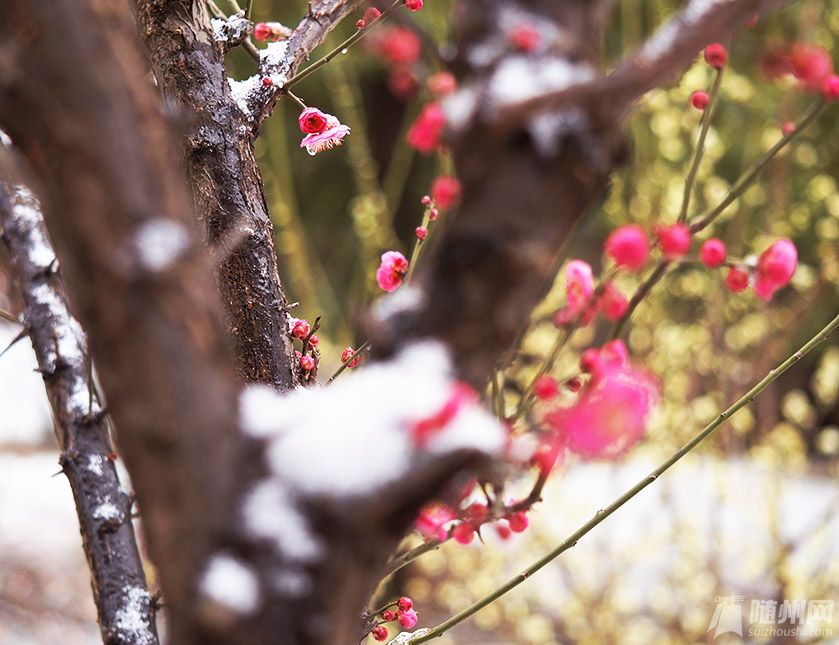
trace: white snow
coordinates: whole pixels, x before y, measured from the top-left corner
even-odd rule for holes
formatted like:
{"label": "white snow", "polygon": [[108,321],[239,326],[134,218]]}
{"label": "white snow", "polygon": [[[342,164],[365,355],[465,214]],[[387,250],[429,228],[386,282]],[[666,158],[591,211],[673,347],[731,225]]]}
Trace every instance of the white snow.
{"label": "white snow", "polygon": [[425,295],[422,289],[408,285],[404,285],[400,288],[391,294],[381,298],[374,304],[372,314],[378,320],[383,322],[399,314],[415,312],[421,308],[425,302]]}
{"label": "white snow", "polygon": [[165,270],[178,260],[190,245],[190,237],[188,231],[181,225],[169,219],[158,217],[144,223],[136,234],[135,242],[141,263],[147,269],[155,272]]}
{"label": "white snow", "polygon": [[117,521],[121,522],[123,518],[123,512],[110,500],[106,500],[99,505],[93,512],[93,517],[99,519],[107,521]]}
{"label": "white snow", "polygon": [[522,55],[514,55],[504,58],[493,73],[487,88],[488,98],[493,108],[501,108],[521,103],[548,93],[560,91],[574,85],[591,80],[595,75],[595,70],[587,63],[572,63],[562,58],[536,59]]}
{"label": "white snow", "polygon": [[674,45],[680,32],[684,26],[702,22],[710,11],[718,4],[728,4],[731,0],[691,0],[687,7],[679,14],[667,22],[651,37],[645,42],[640,51],[640,58],[650,64],[665,55]]}
{"label": "white snow", "polygon": [[312,582],[309,576],[301,570],[289,569],[285,569],[273,576],[272,583],[275,588],[285,596],[293,598],[302,597],[309,593],[312,587]]}
{"label": "white snow", "polygon": [[257,483],[243,501],[244,524],[253,536],[273,541],[287,559],[307,563],[321,558],[323,548],[307,521],[301,505],[325,499],[369,497],[406,477],[421,460],[456,450],[472,450],[492,455],[501,453],[507,435],[502,426],[476,403],[463,406],[446,426],[430,436],[426,444],[418,446],[411,431],[415,423],[437,413],[449,400],[457,382],[452,373],[449,354],[441,343],[423,340],[407,346],[391,360],[371,364],[359,372],[346,375],[328,387],[303,389],[283,396],[266,388],[247,388],[240,399],[240,422],[245,431],[266,441],[266,461],[271,475]]}
{"label": "white snow", "polygon": [[151,596],[146,590],[136,587],[126,587],[122,591],[124,605],[115,613],[114,628],[125,640],[133,645],[149,645],[155,642],[150,626],[148,618],[150,614]]}
{"label": "white snow", "polygon": [[51,245],[45,234],[45,230],[42,224],[43,220],[37,198],[24,186],[19,185],[14,187],[14,198],[13,217],[19,222],[25,225],[28,235],[30,245],[27,251],[27,258],[35,266],[46,270],[56,259]]}
{"label": "white snow", "polygon": [[253,384],[245,386],[239,398],[239,415],[241,428],[250,435],[257,438],[265,438],[276,433],[278,415],[283,414],[285,405],[283,400],[272,387],[262,384]]}
{"label": "white snow", "polygon": [[104,473],[102,466],[103,466],[103,457],[99,455],[88,455],[88,461],[86,467],[87,470],[98,476],[102,476]]}
{"label": "white snow", "polygon": [[213,36],[214,40],[219,41],[225,41],[227,37],[226,32],[227,21],[222,19],[216,18],[212,18],[210,22],[213,32]]}
{"label": "white snow", "polygon": [[[392,360],[372,364],[359,372],[344,376],[329,387],[293,393],[283,398],[283,409],[276,414],[276,436],[267,449],[268,464],[274,474],[303,495],[325,495],[344,497],[370,494],[403,477],[423,450],[416,447],[410,431],[412,424],[435,413],[447,403],[455,382],[447,350],[438,342],[424,341],[409,345]],[[433,437],[425,449],[435,453],[470,448],[491,454],[501,450],[505,434],[494,418],[475,405],[459,413],[451,423]]]}
{"label": "white snow", "polygon": [[414,640],[429,633],[431,629],[423,628],[412,632],[402,632],[389,642],[388,645],[405,645],[412,642]]}
{"label": "white snow", "polygon": [[452,131],[456,133],[464,129],[474,118],[478,110],[479,104],[479,94],[472,86],[465,86],[443,101],[442,107],[446,116],[447,124]]}
{"label": "white snow", "polygon": [[250,533],[256,537],[272,541],[283,555],[289,560],[303,563],[315,561],[323,554],[323,546],[317,537],[313,534],[305,517],[298,509],[291,492],[280,482],[269,479],[260,481],[247,495],[242,508],[245,525]]}
{"label": "white snow", "polygon": [[211,601],[237,614],[244,615],[251,615],[259,606],[259,585],[258,578],[251,569],[240,560],[228,554],[222,553],[213,556],[205,572],[200,584],[200,592]]}
{"label": "white snow", "polygon": [[230,89],[232,98],[241,111],[247,116],[251,116],[250,102],[261,87],[261,81],[259,75],[255,75],[243,80],[236,80],[231,78],[227,78]]}

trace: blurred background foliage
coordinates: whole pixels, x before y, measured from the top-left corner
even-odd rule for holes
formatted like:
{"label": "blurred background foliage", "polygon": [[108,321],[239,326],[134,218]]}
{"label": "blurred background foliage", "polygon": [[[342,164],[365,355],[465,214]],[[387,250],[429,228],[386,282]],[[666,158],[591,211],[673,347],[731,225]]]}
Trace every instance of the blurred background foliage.
{"label": "blurred background foliage", "polygon": [[[707,629],[716,597],[736,593],[758,599],[839,598],[839,558],[836,475],[839,468],[839,347],[834,340],[795,367],[680,466],[682,471],[621,511],[628,518],[604,527],[535,578],[446,636],[440,643],[672,643],[712,641]],[[839,112],[834,106],[770,164],[756,183],[699,237],[721,236],[735,258],[759,253],[778,237],[791,237],[799,248],[800,264],[792,285],[766,304],[749,291],[731,295],[721,272],[690,265],[673,270],[641,305],[625,333],[632,353],[660,377],[664,398],[645,442],[620,464],[567,464],[553,479],[527,533],[505,544],[488,534],[486,546],[447,544],[383,585],[382,596],[410,592],[420,610],[420,625],[430,626],[487,593],[558,542],[651,466],[665,458],[829,319],[839,307],[839,138],[835,135]],[[421,214],[419,200],[435,176],[454,170],[445,153],[423,157],[404,144],[406,128],[429,98],[421,83],[431,73],[444,67],[456,2],[428,0],[422,13],[397,12],[397,21],[416,30],[425,46],[414,71],[416,90],[392,92],[399,83],[390,65],[363,43],[296,88],[305,101],[337,115],[353,129],[344,149],[309,158],[300,148],[295,105],[285,102],[271,119],[257,149],[270,197],[284,280],[303,318],[323,314],[323,361],[334,364],[342,346],[364,340],[353,335],[359,314],[380,294],[372,279],[380,253],[391,248],[409,252]],[[749,29],[740,29],[728,44],[730,55],[694,193],[691,216],[716,205],[745,168],[779,139],[783,122],[796,120],[815,98],[800,91],[793,79],[767,80],[760,66],[766,52],[802,41],[839,53],[839,3],[805,0]],[[688,105],[691,91],[710,88],[714,71],[699,60],[676,84],[650,93],[627,122],[629,156],[602,206],[579,226],[563,253],[602,267],[602,241],[615,226],[634,221],[646,227],[676,221],[701,115]],[[604,69],[635,47],[682,4],[668,1],[619,0],[604,45]],[[606,339],[603,323],[577,332],[553,371],[558,378],[575,374],[579,352]],[[256,0],[256,18],[295,24],[304,3]],[[534,324],[523,345],[524,355],[545,356],[557,335],[552,323]],[[562,272],[534,319],[563,305]],[[536,370],[533,362],[516,362],[508,377],[525,384]],[[251,73],[252,63],[242,56],[231,60],[231,74],[239,79]],[[617,282],[625,293],[633,292],[641,277],[625,274]],[[353,31],[350,18],[323,50]]]}
{"label": "blurred background foliage", "polygon": [[[750,599],[839,599],[839,486],[839,347],[835,338],[792,369],[681,464],[548,568],[441,639],[439,643],[711,643],[708,627],[717,597],[740,593]],[[839,307],[839,139],[835,104],[795,144],[776,157],[754,185],[700,237],[721,236],[736,257],[760,252],[775,238],[788,235],[797,245],[801,263],[792,284],[766,304],[751,293],[732,294],[724,287],[722,271],[689,266],[673,270],[640,306],[625,334],[633,355],[659,375],[664,398],[644,443],[618,464],[568,462],[553,475],[527,532],[504,542],[488,531],[485,546],[448,543],[382,584],[381,596],[412,595],[420,614],[420,626],[430,626],[487,593],[541,555],[669,454],[829,319]],[[257,152],[276,229],[281,274],[298,317],[324,316],[319,334],[326,375],[336,366],[342,347],[365,340],[356,336],[359,316],[381,294],[372,278],[381,252],[392,249],[409,252],[422,211],[419,201],[437,175],[454,171],[446,154],[421,156],[405,144],[405,131],[429,96],[421,83],[442,67],[453,22],[454,0],[427,0],[421,13],[397,12],[395,20],[417,31],[425,45],[415,73],[417,89],[394,95],[392,67],[362,43],[295,88],[305,102],[336,115],[353,129],[344,147],[311,157],[299,146],[298,107],[281,100],[258,143]],[[729,45],[730,57],[695,191],[692,214],[717,204],[745,167],[780,138],[782,122],[796,119],[813,100],[790,80],[768,81],[760,69],[767,50],[799,41],[814,43],[839,56],[839,1],[801,0],[782,12],[734,35]],[[699,61],[676,84],[650,93],[627,122],[629,155],[604,202],[578,228],[562,253],[602,267],[602,242],[615,226],[630,221],[645,225],[676,220],[701,115],[688,105],[691,91],[709,88],[713,70]],[[19,558],[11,548],[0,552],[0,635],[25,634],[1,628],[27,616],[25,605],[43,601],[55,561],[34,572],[38,559]],[[683,3],[660,0],[618,0],[604,46],[604,69],[642,41]],[[91,619],[89,598],[63,593],[29,623],[33,635],[45,615],[62,615],[75,625]],[[580,351],[605,339],[605,323],[578,331],[553,370],[558,378],[575,373]],[[296,24],[307,7],[304,1],[254,0],[254,19]],[[535,323],[523,344],[525,355],[544,356],[555,340],[554,326]],[[228,58],[230,77],[242,79],[253,73],[253,62],[237,49]],[[560,277],[535,318],[562,305],[564,289]],[[353,32],[358,13],[333,33],[323,52]],[[509,376],[526,383],[536,367],[519,360]],[[640,277],[628,275],[618,281],[623,291],[631,294]],[[5,437],[0,446],[13,457],[15,440]],[[41,440],[44,451],[54,451],[46,427]],[[839,618],[834,611],[832,639],[839,633]],[[0,275],[1,291],[8,293],[8,277]],[[76,568],[84,589],[84,560]],[[68,527],[74,522],[68,499]]]}

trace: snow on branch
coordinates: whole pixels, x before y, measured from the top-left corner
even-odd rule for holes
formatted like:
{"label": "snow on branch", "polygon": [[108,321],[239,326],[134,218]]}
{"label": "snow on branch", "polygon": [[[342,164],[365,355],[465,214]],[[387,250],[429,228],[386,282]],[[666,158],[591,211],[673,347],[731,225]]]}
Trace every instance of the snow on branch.
{"label": "snow on branch", "polygon": [[308,59],[312,51],[324,41],[329,33],[350,13],[360,4],[360,0],[322,0],[311,4],[307,14],[292,32],[287,40],[270,45],[260,56],[258,78],[271,78],[272,84],[267,87],[261,84],[248,100],[248,114],[252,115],[257,129],[270,115],[277,100],[282,93],[283,83],[295,74],[304,61]]}
{"label": "snow on branch", "polygon": [[56,258],[46,232],[38,200],[23,186],[8,188],[0,180],[0,220],[3,238],[11,259],[11,269],[25,303],[24,320],[35,351],[53,411],[58,439],[62,448],[61,465],[73,489],[86,555],[90,568],[100,627],[105,641],[153,645],[158,642],[154,622],[154,610],[130,520],[130,496],[121,489],[108,436],[108,425],[92,381],[84,333],[71,313],[58,278]]}
{"label": "snow on branch", "polygon": [[[650,90],[676,78],[695,58],[698,52],[709,43],[724,38],[757,13],[767,13],[786,5],[792,0],[691,0],[684,10],[668,21],[634,53],[607,75],[593,75],[590,68],[573,74],[570,64],[562,74],[554,73],[549,77],[541,66],[538,73],[518,74],[517,83],[495,83],[502,90],[489,94],[488,106],[495,109],[483,117],[495,129],[506,131],[530,122],[534,113],[571,104],[593,104],[619,115],[629,109],[632,103]],[[488,107],[467,87],[450,99],[447,107],[457,135],[457,124],[466,122],[481,106],[485,113]],[[525,72],[524,66],[519,63],[517,71]],[[526,86],[529,90],[515,90]]]}
{"label": "snow on branch", "polygon": [[[268,545],[283,566],[261,582],[271,585],[271,593],[290,598],[302,598],[319,584],[308,572],[331,553],[330,542],[337,536],[323,533],[323,525],[334,527],[352,525],[354,515],[373,517],[382,525],[392,514],[404,514],[406,504],[420,503],[435,493],[440,484],[465,466],[478,464],[501,456],[508,434],[498,421],[481,407],[476,393],[455,379],[449,353],[436,341],[419,341],[408,345],[392,358],[373,364],[326,387],[303,389],[282,396],[268,386],[254,385],[245,389],[240,399],[240,423],[244,431],[264,447],[266,472],[244,495],[241,508],[247,541]],[[215,603],[214,610],[245,614],[253,610],[252,587],[253,571],[240,561],[234,565],[227,554],[219,553],[209,562],[202,587],[205,603]],[[220,571],[242,590],[236,597],[218,596]],[[325,516],[330,520],[324,523],[317,520]]]}

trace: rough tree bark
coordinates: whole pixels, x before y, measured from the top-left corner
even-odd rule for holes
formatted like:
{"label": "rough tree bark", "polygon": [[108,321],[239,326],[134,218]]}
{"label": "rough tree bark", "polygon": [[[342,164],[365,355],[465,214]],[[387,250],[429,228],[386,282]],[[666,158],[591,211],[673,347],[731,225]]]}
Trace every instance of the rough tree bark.
{"label": "rough tree bark", "polygon": [[[136,3],[141,32],[158,80],[167,98],[177,107],[188,131],[184,137],[186,168],[198,217],[205,222],[209,244],[225,247],[227,238],[235,240],[219,268],[219,282],[234,341],[239,374],[245,381],[266,382],[283,391],[298,384],[296,360],[287,328],[288,302],[279,279],[272,224],[268,213],[261,174],[254,157],[253,142],[261,124],[269,115],[280,93],[277,87],[259,87],[259,108],[243,109],[232,96],[222,59],[227,42],[216,40],[204,3],[190,0],[167,0],[163,2],[140,0]],[[260,74],[291,76],[311,51],[325,38],[331,28],[358,3],[346,0],[330,0],[316,4],[290,37],[286,56],[262,62]]]}
{"label": "rough tree bark", "polygon": [[[328,557],[305,566],[306,588],[289,598],[288,562],[246,531],[236,507],[267,469],[259,444],[236,429],[237,390],[209,279],[210,266],[193,241],[189,199],[174,161],[177,157],[130,35],[131,27],[120,5],[56,0],[47,7],[33,0],[9,0],[0,19],[0,48],[8,54],[0,68],[0,118],[42,182],[50,226],[67,269],[71,297],[87,330],[132,475],[178,643],[351,643],[364,624],[359,611],[416,510],[461,468],[480,463],[480,454],[462,450],[433,458],[423,456],[388,489],[350,498],[317,494],[276,499],[275,513],[301,509]],[[602,195],[623,148],[620,120],[644,87],[625,93],[622,102],[594,94],[585,101],[555,95],[576,84],[609,83],[593,64],[608,2],[528,0],[501,2],[474,0],[464,2],[457,64],[463,86],[452,114],[454,150],[465,189],[461,211],[420,276],[421,298],[394,303],[374,331],[374,344],[383,359],[418,337],[442,339],[462,376],[480,386],[509,346],[543,290],[558,247],[575,221]],[[219,60],[191,3],[150,3],[143,28],[161,29],[175,40],[159,45],[175,58],[157,63],[164,85],[187,83],[169,90],[215,129],[195,129],[187,164],[210,164],[212,181],[229,181],[219,174],[252,153],[217,128],[246,124],[217,102],[227,92]],[[694,0],[684,12],[691,46],[674,48],[675,56],[650,56],[680,39],[678,28],[650,48],[642,62],[668,75],[687,65],[701,46],[719,37],[759,5],[755,0]],[[197,600],[206,563],[222,550],[259,583],[259,609],[242,616],[208,614]],[[216,213],[232,229],[239,212],[265,211],[261,191],[233,182],[231,201],[189,170],[198,205]],[[533,56],[505,50],[504,13],[557,27],[548,47]],[[237,280],[270,278],[263,305],[274,307],[274,268],[247,277],[263,257],[267,237],[260,235]],[[265,319],[252,329],[283,336],[273,342],[288,343],[280,323]],[[282,60],[273,59],[259,69],[282,76]],[[511,108],[516,116],[510,128],[499,123]],[[259,182],[254,165],[247,170],[247,182]],[[183,64],[188,74],[179,81],[173,67]],[[269,92],[261,104],[269,110],[276,95]],[[278,537],[295,526],[278,522]],[[181,6],[177,19],[165,9]],[[532,99],[547,105],[521,107]],[[217,125],[210,111],[221,110]]]}
{"label": "rough tree bark", "polygon": [[156,644],[157,639],[152,598],[148,591],[143,565],[137,546],[131,519],[133,500],[121,487],[112,456],[107,419],[90,379],[88,352],[82,329],[70,313],[59,277],[57,263],[46,233],[39,205],[33,195],[21,185],[12,189],[0,180],[0,224],[3,240],[8,250],[13,274],[25,305],[23,320],[31,340],[52,408],[56,434],[61,450],[60,465],[71,486],[77,510],[85,554],[91,571],[91,582],[103,643],[118,645]]}
{"label": "rough tree bark", "polygon": [[192,208],[157,96],[147,80],[147,64],[134,45],[137,31],[123,3],[61,1],[48,3],[15,0],[4,3],[0,24],[0,121],[41,182],[33,187],[43,199],[49,229],[65,274],[74,312],[84,325],[132,479],[149,545],[170,610],[173,641],[190,642],[189,609],[196,577],[208,554],[222,540],[237,486],[244,485],[242,468],[236,468],[243,449],[236,432],[236,380],[211,277],[212,269],[201,244],[195,241]]}

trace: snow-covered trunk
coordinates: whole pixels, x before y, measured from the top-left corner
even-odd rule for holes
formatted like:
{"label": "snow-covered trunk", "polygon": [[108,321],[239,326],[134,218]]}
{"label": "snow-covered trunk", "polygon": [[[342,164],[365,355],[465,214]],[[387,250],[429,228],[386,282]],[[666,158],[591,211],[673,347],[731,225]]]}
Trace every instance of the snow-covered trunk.
{"label": "snow-covered trunk", "polygon": [[91,582],[103,643],[156,645],[157,639],[152,598],[149,592],[131,521],[132,499],[121,487],[114,463],[106,416],[91,381],[86,342],[80,326],[70,313],[60,280],[55,256],[47,236],[39,205],[33,195],[22,185],[12,188],[0,181],[0,227],[15,279],[25,305],[23,320],[35,351],[52,408],[56,434],[62,451],[59,461],[73,491],[85,553],[91,573]]}

